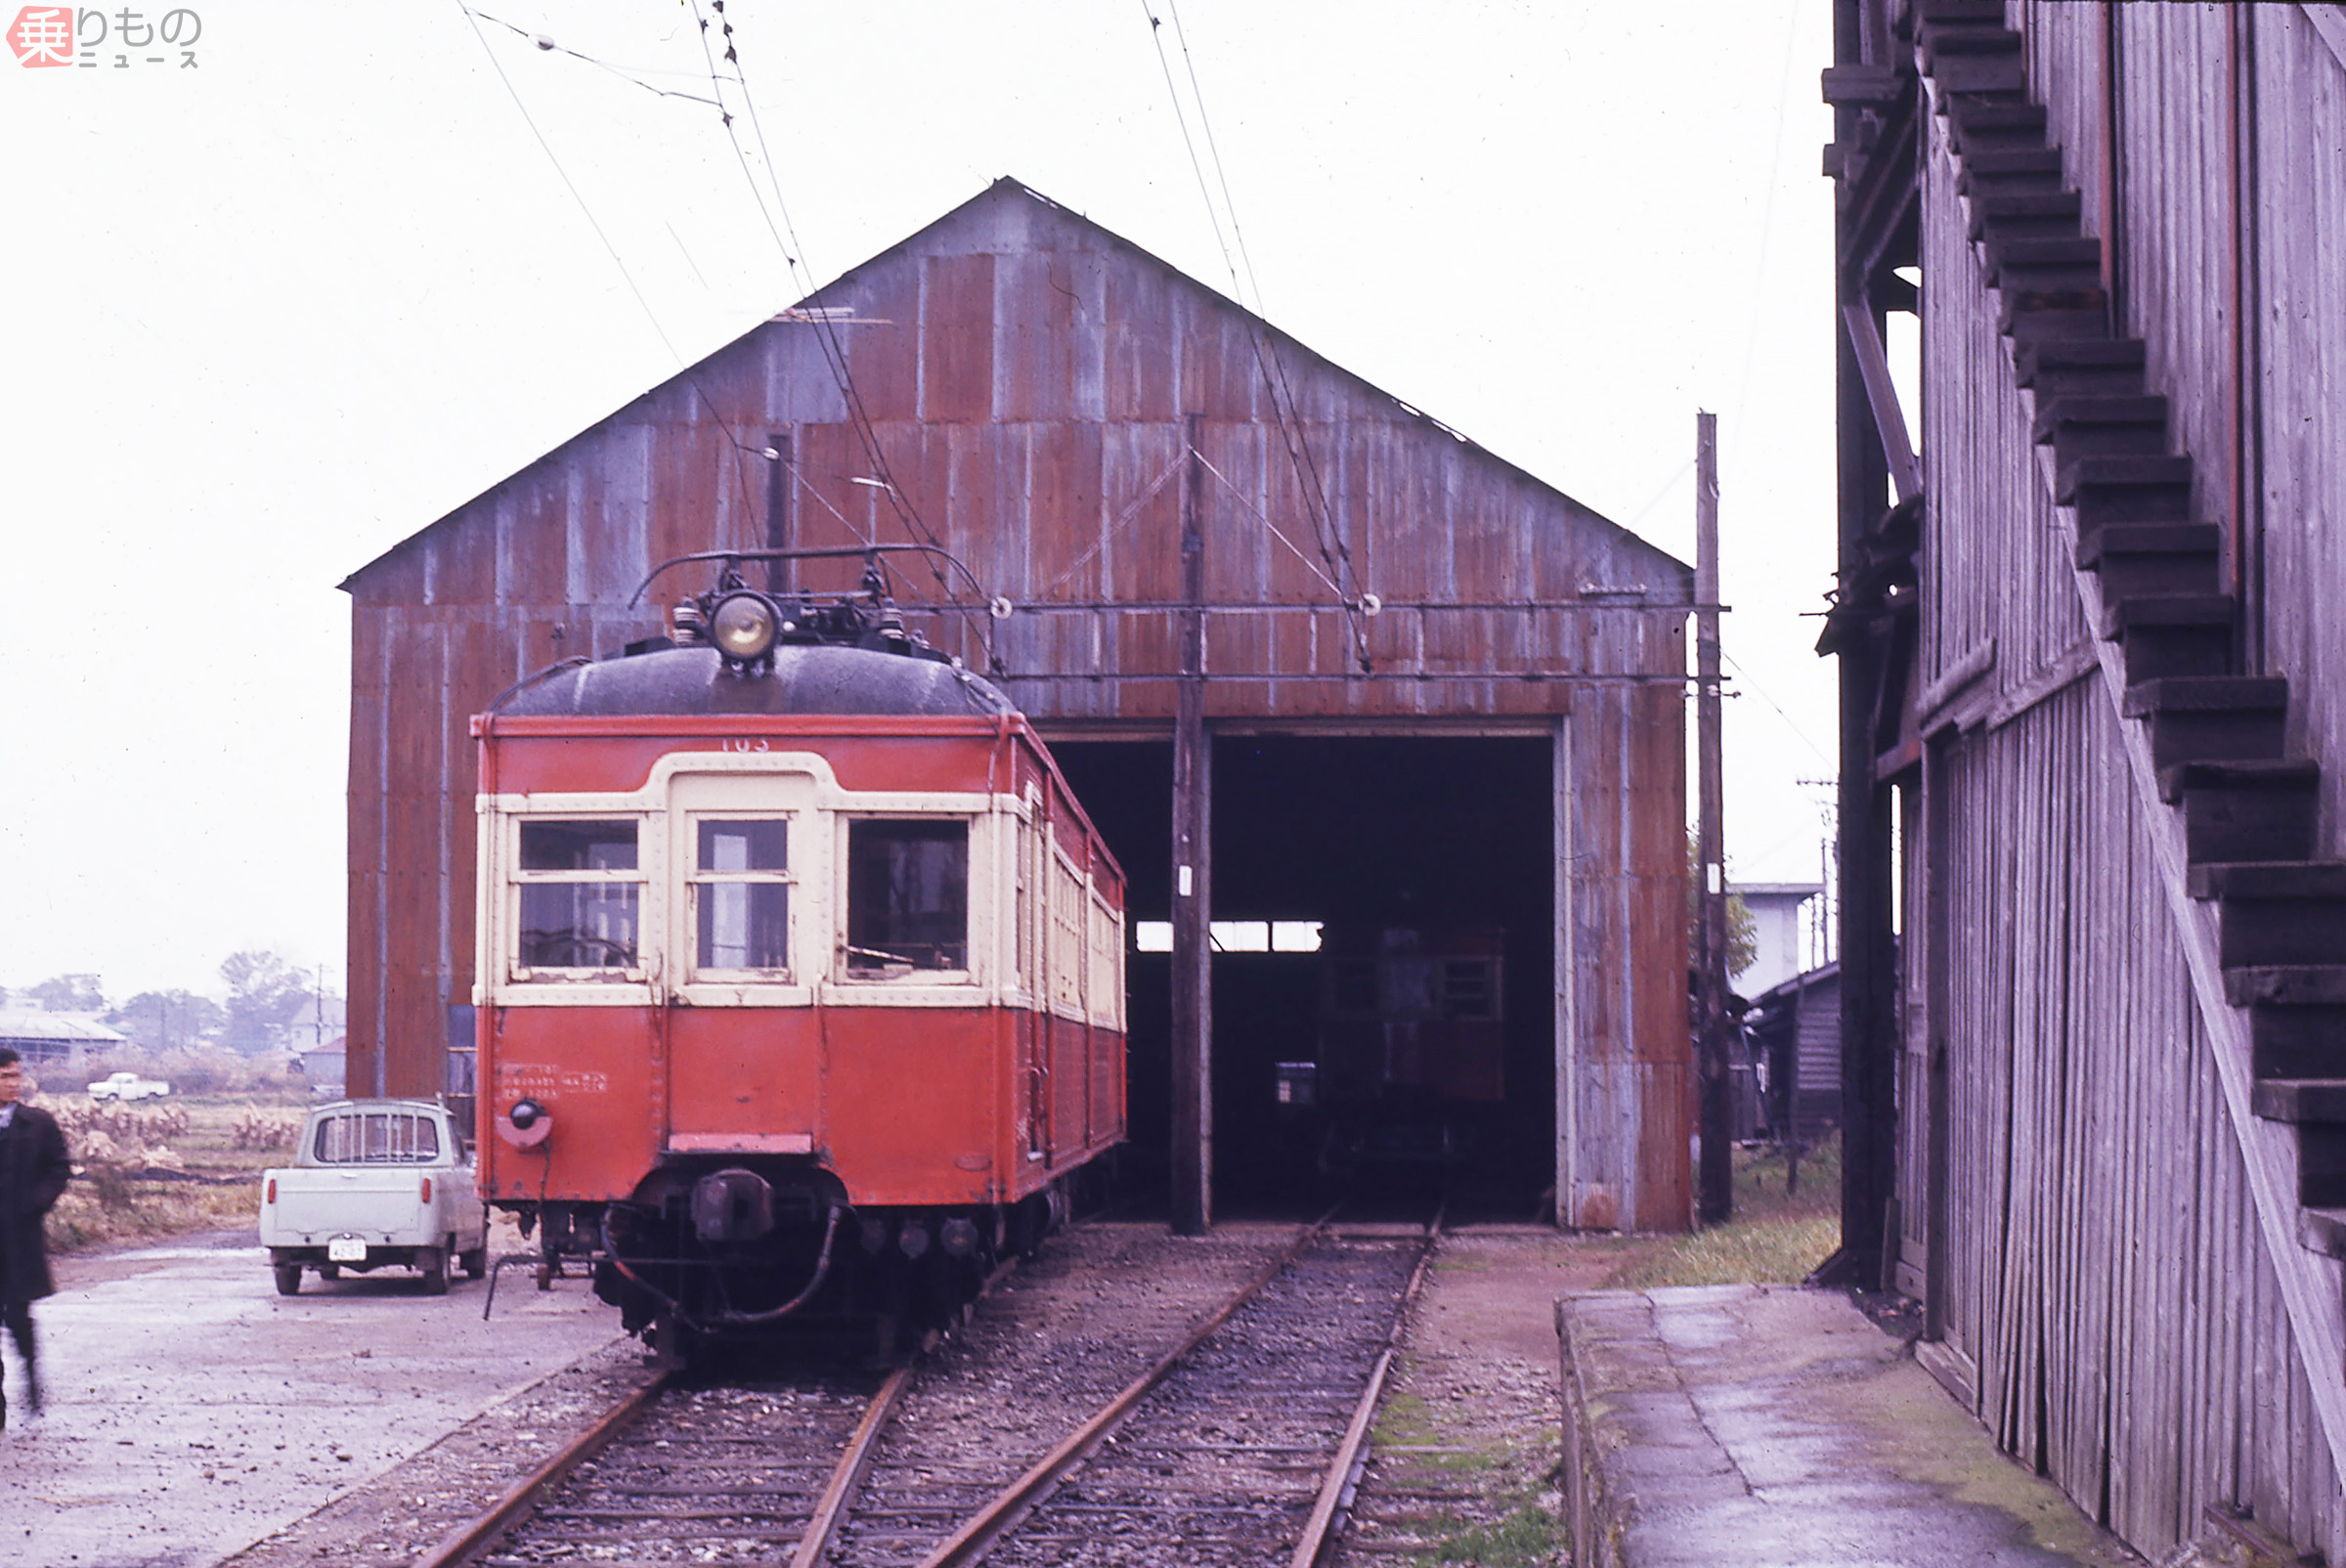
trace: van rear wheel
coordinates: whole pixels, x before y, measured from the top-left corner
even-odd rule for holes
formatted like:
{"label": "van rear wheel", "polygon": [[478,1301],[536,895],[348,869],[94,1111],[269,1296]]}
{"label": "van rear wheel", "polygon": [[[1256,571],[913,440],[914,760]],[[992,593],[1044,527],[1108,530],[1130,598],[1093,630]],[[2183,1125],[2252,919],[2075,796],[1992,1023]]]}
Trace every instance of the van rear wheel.
{"label": "van rear wheel", "polygon": [[299,1293],[303,1267],[298,1263],[279,1263],[272,1266],[277,1293],[283,1296],[292,1296]]}
{"label": "van rear wheel", "polygon": [[449,1289],[449,1262],[447,1250],[441,1246],[419,1249],[416,1258],[417,1267],[421,1270],[425,1293],[432,1295],[445,1295]]}

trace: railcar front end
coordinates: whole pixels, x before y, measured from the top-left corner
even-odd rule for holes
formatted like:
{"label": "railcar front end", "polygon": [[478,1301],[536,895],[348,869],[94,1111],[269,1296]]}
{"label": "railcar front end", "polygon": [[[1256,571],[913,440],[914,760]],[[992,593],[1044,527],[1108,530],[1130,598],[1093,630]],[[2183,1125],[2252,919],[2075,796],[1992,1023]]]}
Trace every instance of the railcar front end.
{"label": "railcar front end", "polygon": [[545,1267],[586,1259],[629,1329],[682,1337],[747,1331],[792,1317],[853,1318],[917,1328],[948,1317],[1000,1256],[1029,1246],[1064,1214],[1067,1179],[1124,1136],[1123,877],[1038,741],[1001,693],[957,667],[893,651],[807,642],[745,664],[716,647],[666,647],[543,677],[473,723],[480,750],[476,992],[484,1197],[534,1231]]}

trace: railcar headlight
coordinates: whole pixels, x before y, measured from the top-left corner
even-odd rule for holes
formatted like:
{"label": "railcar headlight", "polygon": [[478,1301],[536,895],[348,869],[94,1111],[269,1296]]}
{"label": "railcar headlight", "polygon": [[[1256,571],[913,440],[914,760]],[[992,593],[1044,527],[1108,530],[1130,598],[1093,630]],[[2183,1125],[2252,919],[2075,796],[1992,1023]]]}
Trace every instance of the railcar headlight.
{"label": "railcar headlight", "polygon": [[778,632],[778,616],[772,603],[762,595],[751,590],[733,592],[718,601],[709,619],[709,638],[726,658],[745,663],[760,659],[773,647]]}
{"label": "railcar headlight", "polygon": [[524,1150],[535,1149],[544,1144],[553,1131],[554,1119],[548,1108],[533,1098],[525,1098],[516,1102],[495,1125],[499,1137],[509,1146]]}

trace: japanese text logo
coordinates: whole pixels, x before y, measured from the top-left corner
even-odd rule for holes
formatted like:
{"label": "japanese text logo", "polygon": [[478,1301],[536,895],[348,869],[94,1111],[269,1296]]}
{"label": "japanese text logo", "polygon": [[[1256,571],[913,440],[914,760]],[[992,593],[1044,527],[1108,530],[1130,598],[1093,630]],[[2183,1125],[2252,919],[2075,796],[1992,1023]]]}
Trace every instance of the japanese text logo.
{"label": "japanese text logo", "polygon": [[61,66],[130,68],[135,65],[177,65],[182,69],[197,65],[195,47],[204,28],[198,13],[183,6],[152,15],[126,8],[110,13],[101,9],[30,4],[20,10],[3,36],[22,66],[29,68]]}

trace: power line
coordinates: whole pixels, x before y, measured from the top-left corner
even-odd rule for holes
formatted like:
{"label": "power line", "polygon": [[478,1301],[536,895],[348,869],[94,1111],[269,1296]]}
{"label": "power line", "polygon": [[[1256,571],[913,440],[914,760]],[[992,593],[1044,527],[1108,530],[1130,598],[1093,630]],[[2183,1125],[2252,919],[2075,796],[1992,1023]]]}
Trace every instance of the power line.
{"label": "power line", "polygon": [[[1365,672],[1369,666],[1367,639],[1352,598],[1340,587],[1351,559],[1333,520],[1293,390],[1263,309],[1263,299],[1232,196],[1177,5],[1166,0],[1191,84],[1193,102],[1222,194],[1223,209],[1216,208],[1162,41],[1162,22],[1150,9],[1150,0],[1141,0],[1182,136],[1236,298],[1248,315],[1249,339],[1326,572],[1353,637],[1356,658]],[[1223,239],[1221,209],[1229,211],[1231,240]],[[1250,311],[1245,301],[1249,286],[1254,297]],[[1246,273],[1244,285],[1238,277],[1241,262]],[[1234,240],[1238,250],[1236,261],[1231,253]]]}
{"label": "power line", "polygon": [[673,71],[654,71],[639,67],[624,67],[561,45],[546,34],[533,32],[501,18],[466,7],[471,16],[503,27],[530,41],[542,51],[561,54],[600,69],[661,97],[679,98],[698,103],[716,105],[717,101],[700,95],[658,86],[643,78],[655,74],[686,74]]}
{"label": "power line", "polygon": [[1779,716],[1794,735],[1822,761],[1831,766],[1833,762],[1801,727],[1775,699],[1757,683],[1732,656],[1725,653],[1722,647],[1720,656],[1731,667],[1746,689],[1757,695]]}
{"label": "power line", "polygon": [[[694,13],[713,86],[719,96],[720,120],[765,226],[794,280],[805,255],[787,206],[735,39],[735,29],[725,15],[725,0],[708,0],[723,42],[723,60],[735,68],[731,79],[740,91],[774,201],[770,212],[736,129],[733,112],[721,103],[724,80],[711,47],[709,19],[701,12],[701,0],[693,0]],[[827,314],[817,312],[812,319],[818,343],[878,485],[901,524],[925,542],[942,550],[945,543],[921,515],[917,506],[897,483],[869,413],[856,386],[836,326]],[[945,602],[962,607],[976,645],[984,647],[989,668],[1000,669],[989,623],[964,601],[933,559],[926,562]],[[813,290],[809,266],[807,283],[801,285],[809,296]]]}
{"label": "power line", "polygon": [[1788,109],[1792,97],[1792,76],[1802,7],[1790,2],[1784,61],[1780,72],[1776,118],[1769,161],[1766,167],[1761,237],[1754,268],[1753,300],[1749,312],[1750,325],[1733,408],[1737,415],[1744,412],[1763,315],[1760,305],[1764,297],[1767,255],[1771,239],[1777,181]]}
{"label": "power line", "polygon": [[[734,452],[735,482],[746,506],[749,489],[741,464],[742,456],[751,451],[716,405],[669,334],[609,236],[562,163],[481,29],[478,15],[458,0],[459,8],[525,122],[614,264],[650,325],[704,407],[720,427]],[[757,449],[761,456],[770,449]]]}

